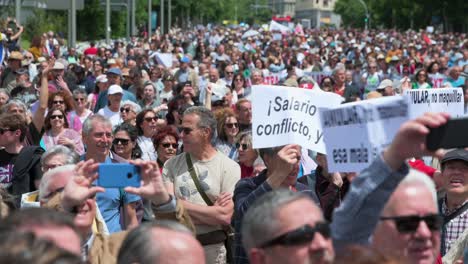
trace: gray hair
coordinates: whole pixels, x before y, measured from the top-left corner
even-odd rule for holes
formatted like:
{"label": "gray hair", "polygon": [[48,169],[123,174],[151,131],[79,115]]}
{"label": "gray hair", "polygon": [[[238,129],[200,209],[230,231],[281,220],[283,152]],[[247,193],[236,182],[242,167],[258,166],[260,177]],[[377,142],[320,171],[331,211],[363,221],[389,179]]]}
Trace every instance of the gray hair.
{"label": "gray hair", "polygon": [[56,177],[56,175],[57,175],[64,172],[72,172],[73,174],[76,165],[70,164],[67,165],[61,166],[50,170],[48,171],[42,176],[41,181],[39,187],[39,201],[43,200],[45,195],[47,195],[46,190],[50,183],[52,179]]}
{"label": "gray hair", "polygon": [[46,161],[51,158],[58,155],[62,156],[62,157],[64,161],[64,165],[72,164],[76,164],[79,160],[79,155],[75,152],[70,149],[69,148],[62,145],[56,145],[47,150],[42,156],[40,162],[42,167],[43,166],[44,166]]}
{"label": "gray hair", "polygon": [[273,234],[281,227],[281,223],[277,218],[277,214],[282,207],[297,200],[306,199],[313,203],[309,196],[305,194],[284,189],[278,189],[267,193],[262,196],[253,203],[247,211],[242,221],[241,235],[242,237],[242,243],[246,251],[249,252],[251,248],[259,247],[264,243],[271,239]]}
{"label": "gray hair", "polygon": [[73,96],[78,96],[76,95],[84,94],[86,97],[87,93],[86,90],[82,88],[78,88],[73,91]]}
{"label": "gray hair", "polygon": [[9,98],[10,96],[8,92],[5,88],[0,88],[0,94],[3,94],[1,93],[8,95]]}
{"label": "gray hair", "polygon": [[11,99],[13,100],[9,100],[6,104],[2,106],[1,113],[7,113],[10,107],[13,106],[17,106],[23,109],[24,113],[27,115],[29,112],[28,108],[25,103],[17,99]]}
{"label": "gray hair", "polygon": [[423,173],[413,169],[411,169],[407,175],[405,177],[399,184],[397,188],[399,188],[402,186],[415,185],[423,185],[431,194],[433,198],[434,203],[438,208],[437,191],[435,185],[432,179],[431,179],[426,175]]}
{"label": "gray hair", "polygon": [[129,100],[126,100],[122,102],[121,105],[122,106],[128,105],[132,107],[133,111],[137,114],[142,110],[140,105],[137,104]]}
{"label": "gray hair", "polygon": [[256,69],[256,68],[252,70],[251,75],[254,75],[256,73],[261,74],[259,75],[263,77],[263,73],[260,69]]}
{"label": "gray hair", "polygon": [[82,126],[82,135],[85,136],[89,136],[93,129],[93,125],[95,121],[96,122],[102,123],[110,127],[112,127],[112,125],[111,121],[107,118],[99,114],[95,114],[87,118],[84,122]]}
{"label": "gray hair", "polygon": [[163,238],[156,240],[152,239],[152,234],[151,230],[154,228],[160,228],[193,235],[191,231],[186,227],[178,222],[165,220],[157,220],[155,221],[142,224],[128,233],[120,248],[117,260],[117,264],[138,263],[157,263],[161,254],[161,245],[163,243]]}
{"label": "gray hair", "polygon": [[200,120],[198,124],[196,125],[200,128],[209,128],[211,129],[210,140],[212,144],[213,145],[214,145],[217,138],[217,122],[212,112],[208,109],[202,106],[194,106],[185,110],[185,111],[183,115],[195,114],[195,115],[199,116]]}

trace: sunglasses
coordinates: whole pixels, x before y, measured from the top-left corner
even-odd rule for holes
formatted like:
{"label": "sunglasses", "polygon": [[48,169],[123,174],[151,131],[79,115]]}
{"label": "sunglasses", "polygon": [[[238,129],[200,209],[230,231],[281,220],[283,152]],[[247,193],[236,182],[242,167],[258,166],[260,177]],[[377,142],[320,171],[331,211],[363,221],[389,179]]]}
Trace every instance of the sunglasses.
{"label": "sunglasses", "polygon": [[172,143],[166,143],[162,144],[163,148],[168,148],[172,146],[173,149],[177,149],[178,148],[178,144],[176,143],[170,144]]}
{"label": "sunglasses", "polygon": [[234,72],[227,72],[225,73],[229,75],[234,74]]}
{"label": "sunglasses", "polygon": [[64,101],[60,100],[55,100],[54,99],[53,104],[64,104]]}
{"label": "sunglasses", "polygon": [[236,148],[239,149],[240,147],[240,150],[247,150],[249,148],[249,144],[244,144],[236,143]]}
{"label": "sunglasses", "polygon": [[238,127],[238,123],[227,123],[224,125],[228,128],[237,128]]}
{"label": "sunglasses", "polygon": [[128,108],[121,107],[120,110],[120,112],[124,113],[122,112],[124,112],[128,113],[132,111],[132,109]]}
{"label": "sunglasses", "polygon": [[158,119],[158,117],[154,116],[156,117],[145,117],[144,120],[148,122],[155,121],[159,120]]}
{"label": "sunglasses", "polygon": [[0,135],[3,135],[5,132],[10,131],[12,132],[16,130],[15,129],[7,128],[0,128]]}
{"label": "sunglasses", "polygon": [[182,133],[186,135],[190,134],[194,129],[186,127],[181,127],[179,128],[180,132],[181,133]]}
{"label": "sunglasses", "polygon": [[289,246],[303,245],[304,244],[309,243],[314,240],[315,234],[317,232],[321,234],[325,238],[329,238],[331,233],[330,228],[328,223],[323,222],[319,222],[313,228],[309,225],[305,225],[299,228],[286,233],[275,238],[262,244],[259,248],[264,248],[271,247],[276,245]]}
{"label": "sunglasses", "polygon": [[51,120],[56,119],[63,119],[63,115],[51,115],[50,118]]}
{"label": "sunglasses", "polygon": [[74,98],[74,100],[78,102],[82,102],[86,100],[83,98]]}
{"label": "sunglasses", "polygon": [[243,79],[235,79],[235,81],[243,81]]}
{"label": "sunglasses", "polygon": [[119,143],[124,146],[128,145],[128,144],[130,140],[128,139],[119,138],[115,138],[113,141],[114,146],[115,145],[118,145]]}
{"label": "sunglasses", "polygon": [[443,221],[441,216],[437,214],[432,214],[424,216],[413,215],[405,216],[385,217],[381,217],[380,220],[391,220],[395,221],[396,227],[399,232],[404,234],[407,233],[414,233],[418,228],[421,221],[424,221],[430,230],[435,231],[439,231],[442,225]]}

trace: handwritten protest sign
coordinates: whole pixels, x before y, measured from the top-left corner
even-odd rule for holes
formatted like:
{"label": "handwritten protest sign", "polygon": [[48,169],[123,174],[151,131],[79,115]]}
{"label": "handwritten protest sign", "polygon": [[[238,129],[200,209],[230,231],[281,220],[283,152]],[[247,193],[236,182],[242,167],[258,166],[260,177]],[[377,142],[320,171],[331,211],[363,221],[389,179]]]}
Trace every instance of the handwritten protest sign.
{"label": "handwritten protest sign", "polygon": [[406,90],[404,95],[407,96],[410,110],[409,113],[410,118],[415,118],[420,116],[427,112],[444,112],[448,113],[453,117],[459,117],[464,115],[464,98],[462,89],[458,88],[441,88],[439,89],[420,89]]}
{"label": "handwritten protest sign", "polygon": [[253,148],[262,148],[278,146],[289,144],[299,144],[305,148],[325,153],[325,147],[322,137],[322,132],[319,113],[319,108],[327,108],[339,105],[343,99],[339,96],[335,94],[326,92],[280,86],[257,85],[252,87],[252,118]]}
{"label": "handwritten protest sign", "polygon": [[371,163],[383,149],[387,145],[392,141],[397,131],[402,123],[408,120],[408,103],[405,97],[397,96],[382,98],[341,105],[335,108],[322,110],[320,111],[324,140],[326,146],[328,167],[330,172],[358,172],[369,166]]}

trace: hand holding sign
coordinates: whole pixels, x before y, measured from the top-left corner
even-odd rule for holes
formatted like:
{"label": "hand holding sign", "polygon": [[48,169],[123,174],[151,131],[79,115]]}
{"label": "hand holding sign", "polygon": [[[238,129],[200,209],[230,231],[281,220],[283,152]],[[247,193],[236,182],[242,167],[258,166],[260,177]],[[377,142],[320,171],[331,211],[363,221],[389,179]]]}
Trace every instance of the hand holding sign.
{"label": "hand holding sign", "polygon": [[282,147],[275,156],[271,157],[272,156],[265,157],[268,168],[269,175],[268,176],[267,181],[272,188],[277,188],[281,186],[291,185],[284,181],[291,176],[295,183],[296,178],[298,165],[301,158],[301,148],[297,145],[292,144]]}
{"label": "hand holding sign", "polygon": [[426,147],[426,137],[429,132],[429,127],[438,127],[446,123],[449,119],[449,115],[445,113],[427,113],[416,119],[405,122],[400,128],[391,144],[383,153],[383,158],[388,165],[394,170],[397,170],[408,158],[425,156],[430,155],[437,155],[438,153],[428,151]]}

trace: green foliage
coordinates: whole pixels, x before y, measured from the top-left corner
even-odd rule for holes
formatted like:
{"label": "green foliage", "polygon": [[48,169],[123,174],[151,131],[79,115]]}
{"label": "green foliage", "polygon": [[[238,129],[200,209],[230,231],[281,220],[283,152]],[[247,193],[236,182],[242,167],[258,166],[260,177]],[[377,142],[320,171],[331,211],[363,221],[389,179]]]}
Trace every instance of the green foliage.
{"label": "green foliage", "polygon": [[46,11],[42,9],[33,9],[32,12],[33,14],[29,16],[24,24],[24,30],[23,37],[31,40],[33,36],[40,35],[48,31],[53,31],[59,33],[65,37],[67,36],[67,24],[68,26],[67,13],[64,11],[54,11],[50,10]]}
{"label": "green foliage", "polygon": [[100,5],[100,0],[85,0],[85,9],[77,11],[76,18],[77,16],[77,39],[82,40],[92,40],[105,38],[105,8]]}
{"label": "green foliage", "polygon": [[364,19],[366,17],[366,13],[364,8],[362,4],[357,0],[338,0],[335,5],[334,12],[341,15],[342,21],[345,26],[354,27],[358,27],[362,28],[365,26]]}

